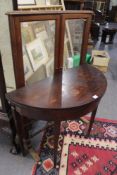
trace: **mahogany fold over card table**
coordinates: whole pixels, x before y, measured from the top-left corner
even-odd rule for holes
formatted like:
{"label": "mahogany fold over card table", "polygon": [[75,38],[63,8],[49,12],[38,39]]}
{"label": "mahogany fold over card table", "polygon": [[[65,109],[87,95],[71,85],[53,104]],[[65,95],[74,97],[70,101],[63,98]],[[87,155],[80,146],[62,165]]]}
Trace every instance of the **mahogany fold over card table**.
{"label": "mahogany fold over card table", "polygon": [[[16,125],[20,128],[20,124],[17,124],[19,122],[19,116],[23,116],[31,119],[35,119],[47,121],[54,121],[55,131],[55,152],[54,161],[56,166],[56,160],[58,141],[60,130],[60,122],[66,120],[73,120],[78,119],[88,113],[92,112],[89,127],[87,134],[89,136],[91,129],[96,113],[97,108],[100,101],[105,91],[107,86],[107,82],[103,73],[98,70],[92,66],[87,64],[79,65],[79,68],[72,68],[65,71],[61,71],[57,73],[52,77],[44,79],[29,86],[28,85],[22,88],[16,90],[12,92],[6,94],[7,99],[13,108],[14,109]],[[17,132],[19,131],[17,128]],[[19,135],[22,133],[18,133]]]}

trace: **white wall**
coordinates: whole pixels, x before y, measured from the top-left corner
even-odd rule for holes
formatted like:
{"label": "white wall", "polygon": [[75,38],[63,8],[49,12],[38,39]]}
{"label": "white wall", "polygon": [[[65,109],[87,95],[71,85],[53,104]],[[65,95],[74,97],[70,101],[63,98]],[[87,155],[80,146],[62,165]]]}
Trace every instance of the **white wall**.
{"label": "white wall", "polygon": [[12,11],[13,7],[12,6],[12,1],[10,0],[0,0],[0,49],[2,57],[3,65],[7,87],[15,87],[14,73],[13,70],[12,58],[10,42],[9,29],[8,20],[8,16],[4,14],[8,11]]}
{"label": "white wall", "polygon": [[110,3],[110,8],[111,10],[112,6],[116,6],[117,4],[117,0],[111,0]]}

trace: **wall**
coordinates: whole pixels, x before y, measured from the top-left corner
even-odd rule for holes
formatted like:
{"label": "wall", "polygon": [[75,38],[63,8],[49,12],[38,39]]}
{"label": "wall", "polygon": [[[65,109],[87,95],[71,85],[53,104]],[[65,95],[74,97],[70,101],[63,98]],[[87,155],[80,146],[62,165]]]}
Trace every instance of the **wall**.
{"label": "wall", "polygon": [[112,6],[117,6],[117,0],[111,0],[110,3],[110,8],[111,10]]}
{"label": "wall", "polygon": [[8,87],[15,87],[15,83],[14,76],[13,67],[12,58],[10,42],[9,29],[8,20],[8,16],[4,14],[8,11],[12,11],[13,7],[12,6],[12,1],[10,0],[0,0],[0,49],[2,57],[4,73],[5,73],[5,78],[7,86]]}

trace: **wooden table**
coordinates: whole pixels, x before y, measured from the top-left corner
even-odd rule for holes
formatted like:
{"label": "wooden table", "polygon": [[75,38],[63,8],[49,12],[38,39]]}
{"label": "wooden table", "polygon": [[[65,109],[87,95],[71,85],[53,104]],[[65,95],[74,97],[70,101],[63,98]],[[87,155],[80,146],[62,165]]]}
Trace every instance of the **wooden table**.
{"label": "wooden table", "polygon": [[[56,153],[58,144],[58,140],[60,131],[60,122],[64,120],[71,120],[78,119],[88,113],[92,111],[90,126],[89,124],[88,134],[90,133],[98,105],[106,89],[107,82],[104,76],[100,71],[93,67],[87,64],[83,64],[76,68],[68,69],[65,71],[57,73],[53,77],[47,78],[31,85],[21,88],[9,93],[7,93],[6,97],[10,103],[14,108],[15,113],[26,117],[30,119],[36,119],[48,121],[55,121],[55,165],[56,163]],[[19,117],[15,116],[17,127],[21,127],[19,121]]]}

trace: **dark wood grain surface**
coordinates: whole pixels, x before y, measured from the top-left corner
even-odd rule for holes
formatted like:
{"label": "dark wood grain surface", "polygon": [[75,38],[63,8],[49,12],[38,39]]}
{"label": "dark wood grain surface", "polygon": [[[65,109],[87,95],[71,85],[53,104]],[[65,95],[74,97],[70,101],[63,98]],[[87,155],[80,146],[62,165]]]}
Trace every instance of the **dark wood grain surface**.
{"label": "dark wood grain surface", "polygon": [[24,87],[14,91],[7,94],[7,99],[18,105],[22,106],[24,105],[30,108],[30,107],[46,109],[56,109],[71,108],[80,106],[80,107],[84,105],[92,102],[96,100],[92,97],[97,94],[97,98],[101,98],[104,93],[106,88],[106,80],[103,74],[99,71],[90,65],[85,64],[83,65],[82,65],[78,68],[74,68],[61,72],[58,73],[53,77],[42,80],[29,86]]}

